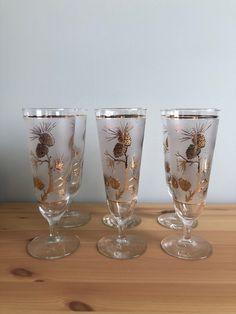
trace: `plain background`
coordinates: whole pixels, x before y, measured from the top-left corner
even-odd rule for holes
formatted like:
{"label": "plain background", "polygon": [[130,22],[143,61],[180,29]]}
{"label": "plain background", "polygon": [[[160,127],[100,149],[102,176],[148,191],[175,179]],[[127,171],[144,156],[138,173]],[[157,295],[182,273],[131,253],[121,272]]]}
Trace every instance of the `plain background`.
{"label": "plain background", "polygon": [[236,202],[236,119],[236,0],[29,0],[0,0],[0,187],[0,201],[34,201],[34,196],[21,107],[65,107],[78,106],[88,109],[88,114],[84,174],[82,186],[76,200],[87,201],[104,201],[105,197],[94,112],[94,108],[119,106],[126,107],[142,106],[148,109],[139,191],[139,201],[155,202],[170,201],[165,183],[161,134],[160,108],[177,107],[216,107],[221,109],[221,116],[208,196],[208,202]]}

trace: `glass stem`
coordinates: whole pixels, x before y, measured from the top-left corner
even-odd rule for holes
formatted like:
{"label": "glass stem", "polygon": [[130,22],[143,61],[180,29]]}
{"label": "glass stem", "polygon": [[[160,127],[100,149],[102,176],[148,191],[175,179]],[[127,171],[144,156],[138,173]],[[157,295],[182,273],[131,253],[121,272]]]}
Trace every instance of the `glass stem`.
{"label": "glass stem", "polygon": [[184,225],[183,234],[183,240],[187,242],[191,242],[191,232],[192,228],[188,226]]}
{"label": "glass stem", "polygon": [[124,232],[125,228],[124,224],[122,224],[118,223],[118,236],[119,240],[121,240],[125,239],[125,233]]}
{"label": "glass stem", "polygon": [[54,239],[58,237],[58,231],[57,227],[58,225],[58,221],[54,219],[49,219],[48,224],[49,222],[49,234],[50,238]]}

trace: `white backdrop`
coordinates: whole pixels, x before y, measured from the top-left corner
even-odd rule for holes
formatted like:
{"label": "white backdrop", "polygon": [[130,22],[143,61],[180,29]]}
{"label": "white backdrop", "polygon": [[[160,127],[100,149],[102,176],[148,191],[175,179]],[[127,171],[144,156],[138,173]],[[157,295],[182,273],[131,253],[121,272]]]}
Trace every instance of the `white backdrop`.
{"label": "white backdrop", "polygon": [[88,116],[84,175],[81,190],[76,200],[104,201],[105,197],[94,114],[94,108],[122,106],[142,106],[148,109],[139,192],[139,201],[169,201],[164,177],[159,108],[176,107],[217,107],[221,109],[221,118],[207,202],[236,202],[236,138],[236,0],[28,0],[0,0],[0,171],[0,201],[29,201],[34,200],[33,188],[21,110],[22,107],[69,107],[75,105],[88,109]]}

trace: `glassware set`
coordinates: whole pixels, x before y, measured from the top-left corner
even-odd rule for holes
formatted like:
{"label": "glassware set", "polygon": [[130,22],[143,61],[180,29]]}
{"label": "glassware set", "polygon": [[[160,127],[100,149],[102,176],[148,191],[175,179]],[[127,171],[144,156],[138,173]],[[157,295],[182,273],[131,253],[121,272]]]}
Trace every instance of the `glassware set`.
{"label": "glassware set", "polygon": [[[57,259],[71,254],[77,250],[80,244],[79,239],[76,235],[66,233],[67,228],[82,226],[90,220],[90,214],[85,211],[71,208],[72,199],[77,195],[81,184],[83,167],[86,126],[86,110],[74,108],[55,109],[41,108],[22,109],[26,127],[29,152],[36,198],[39,211],[49,224],[49,235],[40,235],[28,243],[27,248],[28,253],[35,258],[48,259]],[[197,236],[191,236],[191,229],[197,225],[197,220],[205,206],[219,118],[219,109],[171,109],[161,111],[166,182],[173,201],[174,208],[173,212],[161,215],[156,219],[162,225],[171,229],[183,229],[183,236],[175,235],[168,236],[161,241],[161,248],[169,255],[183,259],[192,259],[196,260],[206,258],[212,253],[212,247],[207,241]],[[95,110],[107,205],[110,213],[102,218],[102,222],[106,225],[114,228],[114,235],[102,237],[97,243],[97,250],[103,255],[116,259],[128,259],[140,256],[144,253],[147,247],[146,241],[139,233],[126,234],[126,229],[136,226],[141,222],[141,218],[134,213],[137,200],[144,133],[146,118],[146,109],[140,108],[107,108]]]}

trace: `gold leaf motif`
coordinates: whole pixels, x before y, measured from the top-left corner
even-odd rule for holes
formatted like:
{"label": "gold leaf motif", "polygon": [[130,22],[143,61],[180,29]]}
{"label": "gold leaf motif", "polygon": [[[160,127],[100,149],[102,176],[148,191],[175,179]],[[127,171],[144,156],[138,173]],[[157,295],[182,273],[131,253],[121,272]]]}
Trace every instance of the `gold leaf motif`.
{"label": "gold leaf motif", "polygon": [[63,158],[59,158],[55,160],[54,161],[54,169],[60,171],[62,171],[64,168],[64,163],[62,159]]}
{"label": "gold leaf motif", "polygon": [[195,195],[195,191],[191,191],[191,189],[185,197],[185,201],[187,202],[191,201],[194,195]]}
{"label": "gold leaf motif", "polygon": [[33,177],[33,181],[35,188],[40,189],[38,190],[43,190],[45,186],[41,179],[37,177]]}
{"label": "gold leaf motif", "polygon": [[184,191],[188,191],[191,187],[191,183],[189,181],[182,178],[181,177],[178,181],[180,188]]}
{"label": "gold leaf motif", "polygon": [[109,178],[109,182],[110,186],[114,189],[119,189],[120,188],[120,184],[119,180],[118,180],[115,178],[110,176]]}
{"label": "gold leaf motif", "polygon": [[109,157],[106,158],[107,167],[111,167],[109,168],[114,169],[115,165],[115,161]]}

